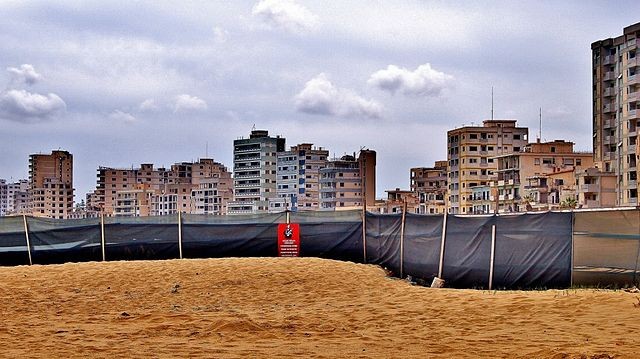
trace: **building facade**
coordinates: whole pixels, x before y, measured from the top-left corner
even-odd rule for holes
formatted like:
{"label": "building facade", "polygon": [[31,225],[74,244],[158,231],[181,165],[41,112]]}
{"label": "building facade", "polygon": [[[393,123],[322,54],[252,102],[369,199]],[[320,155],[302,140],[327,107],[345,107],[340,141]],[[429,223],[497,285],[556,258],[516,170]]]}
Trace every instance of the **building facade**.
{"label": "building facade", "polygon": [[234,139],[234,200],[228,204],[228,214],[237,214],[267,213],[269,209],[269,200],[277,197],[277,186],[276,182],[277,176],[277,154],[285,151],[285,139],[279,136],[270,137],[267,130],[253,130],[248,138]]}
{"label": "building facade", "polygon": [[640,22],[623,29],[623,34],[617,37],[597,41],[591,44],[592,56],[593,142],[594,159],[600,171],[612,173],[616,175],[616,206],[638,206],[638,163],[640,156],[639,148],[637,144],[640,121],[640,71],[638,43],[640,43]]}
{"label": "building facade", "polygon": [[473,187],[487,185],[496,179],[497,164],[493,157],[520,151],[528,142],[528,128],[516,127],[516,120],[484,120],[482,126],[468,126],[448,131],[447,136],[448,183],[447,196],[448,201],[447,205],[449,214],[473,214]]}
{"label": "building facade", "polygon": [[12,183],[0,178],[0,216],[29,213],[29,195],[28,197],[29,184],[28,180],[23,179]]}
{"label": "building facade", "polygon": [[440,214],[445,213],[446,203],[445,203],[447,188],[447,161],[436,161],[434,167],[418,167],[410,169],[410,188],[416,195],[419,203],[415,213],[424,214]]}
{"label": "building facade", "polygon": [[320,170],[325,167],[328,159],[329,151],[322,148],[316,148],[311,144],[305,144],[293,145],[290,150],[278,154],[277,161],[277,192],[278,202],[271,202],[272,212],[275,208],[274,204],[279,204],[278,208],[299,211],[318,210],[320,206]]}
{"label": "building facade", "polygon": [[67,218],[72,213],[74,200],[73,175],[73,155],[66,151],[56,150],[49,154],[32,154],[29,158],[29,188],[28,192],[30,212],[33,216],[50,218],[63,219]]}
{"label": "building facade", "polygon": [[343,156],[339,159],[328,161],[326,167],[320,170],[320,210],[339,210],[361,208],[364,206],[368,208],[375,208],[375,193],[376,185],[375,181],[376,161],[376,152],[372,150],[361,150],[357,159],[355,156],[347,155]]}
{"label": "building facade", "polygon": [[495,157],[498,166],[497,173],[495,204],[490,208],[498,213],[519,212],[535,209],[537,205],[542,209],[551,209],[555,205],[559,205],[562,199],[575,191],[575,182],[574,171],[591,167],[593,163],[593,154],[589,152],[575,152],[573,148],[574,144],[563,140],[556,140],[543,143],[531,143],[522,148],[521,151]]}

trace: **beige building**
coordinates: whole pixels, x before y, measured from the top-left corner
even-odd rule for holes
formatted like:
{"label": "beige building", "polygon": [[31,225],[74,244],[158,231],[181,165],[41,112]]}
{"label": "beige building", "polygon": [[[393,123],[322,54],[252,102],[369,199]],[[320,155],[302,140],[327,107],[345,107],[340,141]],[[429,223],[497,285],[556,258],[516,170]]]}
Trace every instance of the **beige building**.
{"label": "beige building", "polygon": [[139,193],[142,189],[145,197],[150,192],[148,210],[144,208],[145,204],[143,199],[139,197],[140,211],[127,209],[127,213],[133,212],[142,215],[160,215],[173,214],[179,212],[191,213],[195,208],[191,197],[193,189],[197,189],[201,183],[206,183],[212,178],[220,178],[229,177],[230,173],[224,165],[211,159],[206,158],[193,162],[183,162],[172,165],[171,169],[159,168],[154,168],[153,164],[143,164],[138,168],[127,169],[121,168],[99,167],[97,187],[93,194],[87,197],[87,207],[102,213],[107,216],[116,215],[117,200],[123,196],[130,198],[135,193]]}
{"label": "beige building", "polygon": [[414,213],[423,214],[440,214],[445,213],[446,204],[445,201],[447,189],[447,161],[436,161],[434,167],[418,167],[410,169],[410,189],[416,194],[419,203]]}
{"label": "beige building", "polygon": [[151,215],[153,190],[149,184],[138,184],[129,189],[117,191],[113,208],[113,216],[122,217],[138,217]]}
{"label": "beige building", "polygon": [[219,215],[226,215],[228,211],[228,203],[232,201],[233,197],[233,180],[229,172],[223,172],[218,176],[205,179],[199,183],[198,188],[194,188],[191,193],[192,205],[192,211],[189,213],[196,214]]}
{"label": "beige building", "polygon": [[29,189],[30,211],[33,216],[61,219],[65,219],[72,213],[73,207],[74,190],[73,185],[73,155],[66,151],[57,150],[48,155],[40,154],[31,154],[29,160]]}
{"label": "beige building", "polygon": [[495,157],[498,167],[497,172],[497,181],[493,184],[496,188],[494,200],[495,204],[489,209],[495,211],[497,205],[498,213],[511,212],[518,212],[535,209],[538,204],[549,209],[549,205],[557,204],[575,190],[575,183],[574,170],[591,167],[593,163],[593,155],[589,152],[574,152],[573,143],[562,140],[556,140],[551,142],[527,144],[521,151]]}
{"label": "beige building", "polygon": [[328,161],[326,167],[320,170],[320,210],[337,210],[361,208],[366,204],[367,208],[374,208],[376,203],[375,198],[376,185],[375,180],[376,152],[372,150],[361,150],[357,160],[355,156],[345,155],[339,159]]}
{"label": "beige building", "polygon": [[617,37],[600,40],[592,43],[593,121],[593,139],[594,159],[600,170],[613,173],[616,177],[616,206],[638,206],[638,170],[637,163],[640,158],[637,144],[640,115],[640,71],[638,43],[640,43],[640,22],[623,29],[623,34]]}
{"label": "beige building", "polygon": [[528,128],[516,127],[516,120],[484,120],[482,126],[468,126],[448,131],[447,135],[448,185],[447,196],[448,201],[447,205],[449,213],[456,214],[473,214],[473,187],[487,185],[497,178],[495,173],[497,165],[493,158],[497,156],[518,152],[528,144]]}
{"label": "beige building", "polygon": [[588,168],[576,172],[578,208],[598,208],[615,207],[617,202],[616,183],[617,176],[611,172],[603,172],[596,168]]}

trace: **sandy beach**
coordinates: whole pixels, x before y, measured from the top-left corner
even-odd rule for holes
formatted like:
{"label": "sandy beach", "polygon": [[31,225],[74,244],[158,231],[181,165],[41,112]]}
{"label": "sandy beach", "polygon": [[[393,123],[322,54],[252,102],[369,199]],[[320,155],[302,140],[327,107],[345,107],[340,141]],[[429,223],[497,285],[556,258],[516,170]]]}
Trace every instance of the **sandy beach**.
{"label": "sandy beach", "polygon": [[44,266],[0,267],[0,340],[3,344],[0,357],[12,358],[91,357],[206,357],[242,358],[252,357],[383,358],[475,358],[479,357],[538,358],[640,358],[640,294],[592,289],[536,291],[490,291],[435,289],[413,286],[406,281],[389,278],[380,267],[318,259],[264,258],[87,263]]}

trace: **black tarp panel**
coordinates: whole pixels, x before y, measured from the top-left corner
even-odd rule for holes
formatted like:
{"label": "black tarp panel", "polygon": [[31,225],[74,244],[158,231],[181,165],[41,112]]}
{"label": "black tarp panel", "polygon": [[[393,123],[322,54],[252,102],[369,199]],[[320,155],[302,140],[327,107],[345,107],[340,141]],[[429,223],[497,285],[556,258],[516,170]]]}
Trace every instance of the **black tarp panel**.
{"label": "black tarp panel", "polygon": [[526,214],[502,216],[497,216],[494,265],[493,288],[561,288],[570,286],[571,280],[571,264],[572,214],[568,212],[564,213],[547,212],[538,214]]}
{"label": "black tarp panel", "polygon": [[638,266],[640,258],[640,211],[636,209],[620,210],[575,213],[574,234],[574,263],[573,284],[579,286],[620,286],[638,284]]}
{"label": "black tarp panel", "polygon": [[142,217],[115,217],[105,218],[105,248],[107,261],[120,260],[154,260],[179,258],[178,235],[178,215]]}
{"label": "black tarp panel", "polygon": [[445,247],[443,266],[443,278],[447,287],[460,288],[488,288],[491,250],[491,229],[495,221],[495,216],[463,216],[449,215],[447,219]]}
{"label": "black tarp panel", "polygon": [[97,261],[102,260],[100,219],[71,219],[62,221],[53,219],[29,217],[27,219],[33,264],[58,264],[70,262]]}
{"label": "black tarp panel", "polygon": [[444,217],[441,215],[419,215],[407,214],[405,218],[404,246],[404,276],[408,275],[425,280],[428,284],[438,273],[443,221]]}
{"label": "black tarp panel", "polygon": [[401,224],[401,215],[395,214],[378,214],[366,213],[366,247],[367,263],[377,264],[391,271],[396,276],[400,276],[400,250]]}
{"label": "black tarp panel", "polygon": [[300,255],[303,257],[315,257],[338,260],[343,260],[362,263],[363,259],[362,218],[361,211],[342,211],[338,212],[292,212],[290,218],[290,222],[300,224],[300,244],[301,248]]}
{"label": "black tarp panel", "polygon": [[209,258],[232,257],[277,257],[277,227],[279,223],[286,223],[285,213],[273,214],[242,216],[227,216],[223,218],[214,218],[226,216],[206,216],[187,215],[183,216],[183,258]]}
{"label": "black tarp panel", "polygon": [[28,265],[29,261],[24,228],[24,221],[22,216],[18,216],[14,217],[0,217],[0,266]]}

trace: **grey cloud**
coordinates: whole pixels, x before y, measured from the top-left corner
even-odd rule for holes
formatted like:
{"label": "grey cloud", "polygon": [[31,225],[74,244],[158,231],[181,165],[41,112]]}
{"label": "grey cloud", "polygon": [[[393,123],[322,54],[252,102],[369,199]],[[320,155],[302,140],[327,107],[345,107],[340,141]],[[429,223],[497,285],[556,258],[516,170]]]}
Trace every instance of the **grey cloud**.
{"label": "grey cloud", "polygon": [[426,63],[418,67],[413,71],[393,65],[389,65],[386,69],[373,73],[368,81],[368,84],[389,92],[394,93],[399,91],[406,95],[436,97],[440,95],[444,89],[450,86],[453,79],[452,76],[436,70],[432,68],[430,64]]}
{"label": "grey cloud", "polygon": [[293,33],[299,33],[308,31],[316,27],[318,23],[318,17],[303,6],[292,0],[261,0],[252,8],[252,15],[259,18],[267,24],[273,27],[281,28]]}
{"label": "grey cloud", "polygon": [[0,118],[4,118],[20,122],[29,122],[48,119],[52,118],[66,110],[66,104],[58,95],[51,93],[44,95],[36,93],[31,93],[24,90],[17,90],[13,89],[0,93]]}
{"label": "grey cloud", "polygon": [[345,117],[352,118],[357,117],[380,118],[382,114],[382,106],[373,100],[368,100],[362,97],[351,90],[334,86],[323,72],[319,75],[307,82],[303,90],[295,96],[295,106],[298,111],[310,114]]}
{"label": "grey cloud", "polygon": [[12,76],[12,83],[17,84],[23,84],[32,85],[36,83],[42,79],[41,74],[37,73],[32,65],[28,64],[22,64],[19,68],[13,67],[8,67],[7,70]]}

